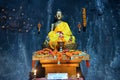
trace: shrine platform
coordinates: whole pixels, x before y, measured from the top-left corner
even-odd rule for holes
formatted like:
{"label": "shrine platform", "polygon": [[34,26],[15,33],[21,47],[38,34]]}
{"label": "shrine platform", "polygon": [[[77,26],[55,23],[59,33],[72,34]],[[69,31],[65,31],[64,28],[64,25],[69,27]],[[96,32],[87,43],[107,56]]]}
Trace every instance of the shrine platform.
{"label": "shrine platform", "polygon": [[[50,73],[68,73],[68,77],[69,79],[67,80],[83,80],[82,78],[78,79],[76,77],[77,73],[81,74],[79,75],[82,76],[82,74],[80,70],[78,72],[77,69],[80,69],[80,65],[81,61],[85,60],[86,61],[90,60],[89,55],[90,54],[84,53],[80,53],[82,54],[72,55],[73,56],[68,58],[65,54],[62,55],[62,59],[61,59],[59,64],[58,65],[58,60],[53,56],[50,54],[45,55],[39,54],[41,55],[37,54],[34,54],[32,57],[32,68],[35,68],[35,62],[38,61],[41,63],[43,68],[45,68],[45,76],[47,76],[49,72]],[[35,80],[46,80],[48,79],[42,78],[38,78]],[[77,79],[72,79],[72,78],[76,78]]]}

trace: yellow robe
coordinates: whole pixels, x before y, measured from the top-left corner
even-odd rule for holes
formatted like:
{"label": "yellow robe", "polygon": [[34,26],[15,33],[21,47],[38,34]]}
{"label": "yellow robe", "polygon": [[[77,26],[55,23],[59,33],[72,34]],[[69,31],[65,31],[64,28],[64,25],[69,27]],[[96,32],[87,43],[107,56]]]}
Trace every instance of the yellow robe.
{"label": "yellow robe", "polygon": [[62,21],[56,25],[54,31],[50,31],[48,34],[48,38],[49,37],[51,42],[56,42],[58,40],[59,34],[57,32],[61,31],[63,33],[64,39],[67,43],[70,39],[72,34],[72,43],[75,43],[75,37],[73,36],[68,24],[65,22]]}

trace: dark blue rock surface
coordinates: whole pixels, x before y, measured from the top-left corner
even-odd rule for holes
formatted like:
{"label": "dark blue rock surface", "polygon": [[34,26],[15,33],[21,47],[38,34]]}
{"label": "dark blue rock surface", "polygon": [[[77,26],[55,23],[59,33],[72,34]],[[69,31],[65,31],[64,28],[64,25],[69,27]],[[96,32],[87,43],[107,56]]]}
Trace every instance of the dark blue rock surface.
{"label": "dark blue rock surface", "polygon": [[[119,22],[120,16],[120,4],[119,0],[0,0],[0,80],[28,80],[29,76],[29,72],[31,71],[31,67],[32,53],[37,50],[40,50],[49,30],[50,30],[50,26],[53,21],[54,17],[54,15],[57,9],[61,9],[63,11],[64,17],[64,21],[68,22],[72,31],[76,38],[76,41],[78,45],[78,49],[83,51],[85,50],[89,54],[91,58],[90,63],[91,64],[90,68],[86,68],[85,62],[81,62],[81,66],[83,74],[84,75],[86,80],[119,80],[120,78],[120,23],[119,25],[120,21]],[[87,22],[86,31],[81,30],[81,31],[82,32],[78,33],[77,23],[82,22],[82,12],[81,12],[83,7],[87,9]],[[37,29],[37,25],[39,21],[42,25],[40,33],[38,35]]]}

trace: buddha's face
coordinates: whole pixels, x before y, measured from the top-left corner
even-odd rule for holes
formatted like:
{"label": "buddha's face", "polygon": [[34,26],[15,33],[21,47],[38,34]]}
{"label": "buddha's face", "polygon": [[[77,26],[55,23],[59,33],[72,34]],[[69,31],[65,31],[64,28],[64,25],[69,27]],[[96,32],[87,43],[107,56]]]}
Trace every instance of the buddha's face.
{"label": "buddha's face", "polygon": [[62,12],[61,11],[57,11],[56,16],[56,17],[58,20],[62,19]]}

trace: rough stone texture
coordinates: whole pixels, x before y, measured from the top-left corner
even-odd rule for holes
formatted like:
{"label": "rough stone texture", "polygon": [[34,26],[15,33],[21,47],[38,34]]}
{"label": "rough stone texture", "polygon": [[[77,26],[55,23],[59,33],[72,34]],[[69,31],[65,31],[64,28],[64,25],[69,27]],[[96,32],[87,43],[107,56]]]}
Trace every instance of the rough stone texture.
{"label": "rough stone texture", "polygon": [[[29,75],[28,77],[30,70],[31,72],[31,65],[32,53],[37,50],[41,49],[43,47],[41,47],[50,29],[50,24],[53,22],[54,14],[57,9],[61,9],[63,12],[64,16],[64,20],[68,22],[72,31],[76,38],[76,41],[78,45],[78,49],[83,51],[85,50],[89,55],[90,53],[91,59],[90,61],[91,67],[86,69],[85,62],[82,62],[81,66],[84,77],[85,76],[86,80],[119,80],[120,78],[120,35],[120,28],[119,21],[120,11],[119,6],[120,8],[120,4],[119,0],[23,0],[0,0],[0,80],[28,80]],[[87,24],[86,33],[82,30],[79,34],[78,31],[77,24],[82,21],[82,13],[81,11],[84,6],[87,10]],[[40,33],[38,35],[37,29],[37,25],[39,21],[42,25]],[[21,31],[18,30],[21,29]]]}

